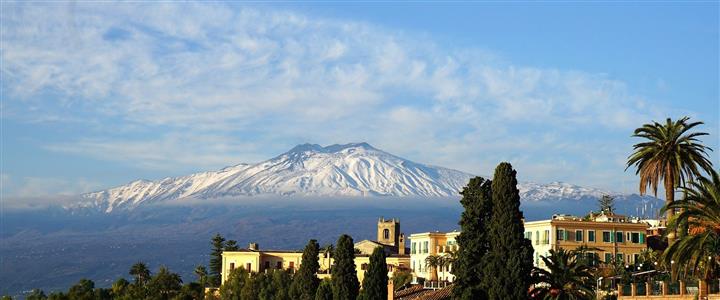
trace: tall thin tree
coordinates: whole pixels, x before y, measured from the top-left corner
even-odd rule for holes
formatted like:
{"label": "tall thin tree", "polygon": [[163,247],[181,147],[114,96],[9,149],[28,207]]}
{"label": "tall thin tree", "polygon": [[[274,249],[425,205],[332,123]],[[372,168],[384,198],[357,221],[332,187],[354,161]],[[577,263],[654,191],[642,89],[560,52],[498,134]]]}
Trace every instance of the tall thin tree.
{"label": "tall thin tree", "polygon": [[320,267],[318,262],[319,254],[319,245],[316,240],[311,239],[306,246],[303,252],[301,264],[297,272],[293,277],[293,282],[291,286],[291,294],[293,299],[307,300],[311,300],[315,298],[316,292],[320,281],[316,275]]}
{"label": "tall thin tree", "polygon": [[489,240],[490,250],[485,260],[483,281],[487,283],[487,291],[489,299],[497,300],[518,299],[525,299],[530,285],[530,274],[533,267],[532,255],[533,251],[530,241],[524,238],[524,226],[522,220],[522,213],[519,208],[520,204],[520,198],[517,186],[516,172],[509,163],[503,162],[496,167],[492,183],[492,213],[489,225]]}
{"label": "tall thin tree", "polygon": [[460,201],[464,208],[459,224],[462,231],[456,239],[458,246],[453,265],[452,273],[455,277],[453,291],[453,299],[461,300],[487,299],[486,288],[483,284],[484,275],[482,265],[489,248],[488,233],[488,226],[492,211],[492,204],[491,181],[480,177],[476,177],[471,179],[461,193],[462,197]]}
{"label": "tall thin tree", "polygon": [[353,238],[345,234],[340,236],[336,244],[336,248],[334,252],[334,263],[332,271],[333,295],[333,299],[338,300],[354,300],[357,298],[359,291],[359,283],[356,271],[356,266],[354,262],[355,256],[355,252]]}
{"label": "tall thin tree", "polygon": [[221,283],[222,261],[222,253],[224,249],[225,245],[225,239],[218,233],[211,239],[212,250],[210,254],[209,269],[208,280],[211,286],[219,287]]}
{"label": "tall thin tree", "polygon": [[376,247],[370,257],[368,269],[365,273],[363,284],[363,289],[365,293],[366,299],[387,299],[388,295],[388,271],[385,252],[382,247]]}

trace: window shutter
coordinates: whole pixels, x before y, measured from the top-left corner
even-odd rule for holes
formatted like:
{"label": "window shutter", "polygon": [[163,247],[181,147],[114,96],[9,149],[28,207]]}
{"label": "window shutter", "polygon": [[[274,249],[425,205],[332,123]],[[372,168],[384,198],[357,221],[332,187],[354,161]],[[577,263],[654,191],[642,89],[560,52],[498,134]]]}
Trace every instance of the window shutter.
{"label": "window shutter", "polygon": [[616,232],[612,231],[610,233],[610,242],[614,242],[615,240],[615,233]]}
{"label": "window shutter", "polygon": [[640,243],[643,244],[645,243],[645,235],[644,233],[640,233]]}

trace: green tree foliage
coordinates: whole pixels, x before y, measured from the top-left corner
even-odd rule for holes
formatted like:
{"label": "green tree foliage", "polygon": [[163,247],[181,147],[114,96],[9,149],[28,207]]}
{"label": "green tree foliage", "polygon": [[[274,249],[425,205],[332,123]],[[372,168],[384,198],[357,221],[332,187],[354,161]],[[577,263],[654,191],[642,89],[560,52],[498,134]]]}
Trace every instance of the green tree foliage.
{"label": "green tree foliage", "polygon": [[491,186],[492,194],[492,213],[488,228],[490,249],[485,258],[484,271],[484,279],[486,283],[488,298],[493,300],[522,299],[527,298],[527,289],[530,284],[530,273],[533,267],[532,257],[533,251],[530,241],[524,238],[524,227],[522,221],[522,214],[519,208],[520,204],[520,198],[517,186],[516,172],[509,163],[504,162],[497,165]]}
{"label": "green tree foliage", "polygon": [[461,228],[461,232],[456,239],[459,247],[453,266],[453,273],[456,277],[454,282],[453,299],[473,300],[478,299],[486,299],[487,297],[483,283],[484,278],[482,265],[485,257],[489,250],[488,226],[492,212],[492,193],[491,186],[492,182],[481,177],[476,177],[471,179],[461,193],[462,197],[461,202],[464,208],[459,224]]}
{"label": "green tree foliage", "polygon": [[314,299],[319,282],[319,280],[316,275],[320,267],[318,260],[319,252],[319,245],[316,240],[313,239],[308,242],[303,252],[301,265],[296,273],[293,277],[293,282],[290,290],[292,299],[306,300],[310,300]]}
{"label": "green tree foliage", "polygon": [[340,236],[336,244],[336,248],[334,252],[334,264],[332,270],[333,296],[333,300],[354,300],[357,298],[359,291],[359,283],[357,278],[356,267],[354,262],[355,256],[353,238],[345,234]]}
{"label": "green tree foliage", "polygon": [[136,262],[130,269],[129,274],[135,278],[135,284],[141,286],[145,286],[150,279],[151,275],[150,271],[145,263],[141,262]]}
{"label": "green tree foliage", "polygon": [[[275,300],[288,300],[290,299],[289,295],[289,291],[292,280],[290,275],[287,271],[283,270],[275,270],[272,274],[272,288],[275,292],[272,299]],[[270,300],[269,298],[264,300]]]}
{"label": "green tree foliage", "polygon": [[603,212],[607,214],[611,214],[614,213],[614,197],[607,195],[603,195],[598,201],[599,208],[601,213]]}
{"label": "green tree foliage", "polygon": [[408,271],[400,270],[397,269],[393,272],[392,279],[395,290],[397,290],[411,282],[413,277],[412,273]]}
{"label": "green tree foliage", "polygon": [[156,299],[161,299],[163,300],[170,299],[177,295],[182,287],[182,279],[178,274],[170,272],[167,268],[163,266],[159,270],[157,274],[152,277],[147,286],[150,293]]}
{"label": "green tree foliage", "polygon": [[203,287],[207,287],[208,275],[206,267],[202,265],[198,265],[195,269],[194,272],[197,277],[198,277],[198,281],[197,282]]}
{"label": "green tree foliage", "polygon": [[225,239],[218,233],[211,239],[212,250],[210,254],[209,269],[208,280],[210,286],[216,287],[220,286],[222,266],[222,253],[225,247]]}
{"label": "green tree foliage", "polygon": [[173,298],[173,300],[194,300],[203,299],[204,287],[200,283],[196,282],[192,282],[182,286],[180,290],[178,295]]}
{"label": "green tree foliage", "polygon": [[113,283],[111,287],[111,290],[114,297],[120,297],[126,294],[127,293],[131,283],[124,278],[120,278]]}
{"label": "green tree foliage", "polygon": [[708,280],[720,278],[720,176],[717,171],[711,170],[708,177],[701,176],[695,181],[690,183],[688,188],[682,188],[685,195],[684,199],[665,205],[663,211],[676,210],[682,211],[668,224],[668,230],[677,230],[681,224],[687,224],[690,230],[690,234],[679,238],[676,242],[668,247],[662,255],[663,261],[669,266],[671,261],[675,261],[676,265],[686,267],[673,273],[676,277],[681,274],[695,274],[702,279]]}
{"label": "green tree foliage", "polygon": [[241,296],[241,292],[245,283],[247,278],[249,278],[249,273],[243,268],[237,268],[230,271],[228,278],[222,285],[219,290],[220,294],[220,298],[223,300],[242,300]]}
{"label": "green tree foliage", "polygon": [[25,299],[28,300],[42,300],[47,299],[47,295],[45,294],[43,290],[39,289],[33,289],[27,296]]}
{"label": "green tree foliage", "polygon": [[333,293],[332,282],[329,280],[323,280],[320,284],[318,288],[315,296],[315,300],[332,300],[333,298]]}
{"label": "green tree foliage", "polygon": [[95,296],[94,291],[94,282],[88,279],[81,279],[80,281],[71,287],[68,291],[67,295],[69,299],[76,300],[94,300]]}
{"label": "green tree foliage", "polygon": [[258,300],[258,292],[259,294],[258,284],[254,279],[253,277],[248,277],[246,278],[245,279],[245,283],[244,283],[240,293],[240,299],[245,300]]}
{"label": "green tree foliage", "polygon": [[376,247],[370,257],[369,265],[364,277],[363,284],[363,289],[366,299],[387,299],[388,293],[387,289],[388,281],[387,275],[388,271],[386,261],[385,250],[381,247]]}
{"label": "green tree foliage", "polygon": [[555,250],[551,249],[548,256],[541,257],[547,269],[537,268],[533,269],[532,274],[532,282],[536,285],[530,292],[531,299],[574,300],[590,300],[595,299],[595,295],[593,291],[594,285],[593,269],[588,265],[577,259],[581,256],[573,250],[567,251],[563,249]]}
{"label": "green tree foliage", "polygon": [[225,244],[224,250],[227,251],[235,251],[239,250],[239,246],[237,245],[237,241],[233,240],[227,240]]}
{"label": "green tree foliage", "polygon": [[[639,191],[642,196],[645,192],[650,188],[656,197],[658,188],[662,181],[665,192],[666,207],[674,201],[676,187],[685,186],[687,181],[691,181],[701,175],[702,170],[709,173],[712,169],[712,165],[707,155],[708,148],[697,138],[708,134],[703,132],[688,132],[704,122],[689,122],[689,117],[684,117],[675,121],[667,117],[665,124],[654,122],[635,129],[633,136],[645,139],[646,140],[633,146],[634,151],[628,159],[626,169],[634,165],[636,169],[636,173],[640,178]],[[667,221],[671,219],[674,214],[674,210],[666,210]],[[667,239],[670,245],[673,241],[676,234],[670,234]]]}

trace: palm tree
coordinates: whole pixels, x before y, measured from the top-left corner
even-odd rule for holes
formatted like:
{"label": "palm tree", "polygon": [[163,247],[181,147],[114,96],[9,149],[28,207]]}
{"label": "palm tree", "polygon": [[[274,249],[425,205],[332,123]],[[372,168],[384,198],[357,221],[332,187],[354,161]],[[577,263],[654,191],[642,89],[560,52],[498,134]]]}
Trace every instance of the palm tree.
{"label": "palm tree", "polygon": [[194,272],[198,277],[198,282],[199,282],[201,286],[205,287],[206,285],[207,279],[206,281],[207,275],[207,270],[204,265],[199,265],[195,268]]}
{"label": "palm tree", "polygon": [[541,257],[547,269],[533,268],[532,275],[534,286],[529,292],[530,298],[535,299],[571,300],[588,299],[594,299],[592,267],[578,260],[578,254],[572,250],[568,251],[564,249],[555,250],[551,249],[550,255]]}
{"label": "palm tree", "polygon": [[[668,118],[665,124],[654,122],[635,129],[633,136],[643,138],[647,140],[633,146],[634,152],[629,156],[626,169],[634,165],[637,169],[636,174],[640,176],[639,192],[643,196],[649,188],[656,197],[661,179],[666,195],[666,205],[674,201],[675,188],[685,186],[686,181],[690,181],[701,175],[701,170],[708,172],[713,168],[706,151],[711,149],[701,144],[699,137],[708,134],[703,132],[687,132],[704,122],[688,122],[689,117],[684,117],[676,121]],[[674,210],[666,210],[668,222],[674,214]],[[668,239],[670,245],[674,239],[674,234],[670,233]]]}
{"label": "palm tree", "polygon": [[686,274],[691,273],[701,275],[702,279],[709,280],[720,276],[720,237],[720,175],[715,171],[711,169],[709,178],[705,177],[700,177],[686,188],[681,188],[686,195],[683,199],[666,205],[662,210],[678,210],[682,211],[668,225],[668,229],[677,229],[680,224],[688,224],[690,234],[682,237],[675,243],[666,249],[662,257],[667,262],[675,261],[679,266],[686,266],[684,270],[677,270]]}
{"label": "palm tree", "polygon": [[323,265],[328,267],[327,269],[328,275],[331,271],[331,258],[333,257],[334,249],[334,245],[332,244],[328,244],[322,249],[323,253]]}
{"label": "palm tree", "polygon": [[130,270],[129,273],[131,275],[135,278],[135,284],[138,285],[144,285],[149,281],[150,277],[150,272],[146,265],[142,262],[138,262],[133,265],[132,265]]}
{"label": "palm tree", "polygon": [[438,255],[430,255],[426,257],[425,262],[425,266],[430,268],[430,281],[437,281],[438,279],[438,274],[437,267],[441,265],[442,263],[442,257]]}

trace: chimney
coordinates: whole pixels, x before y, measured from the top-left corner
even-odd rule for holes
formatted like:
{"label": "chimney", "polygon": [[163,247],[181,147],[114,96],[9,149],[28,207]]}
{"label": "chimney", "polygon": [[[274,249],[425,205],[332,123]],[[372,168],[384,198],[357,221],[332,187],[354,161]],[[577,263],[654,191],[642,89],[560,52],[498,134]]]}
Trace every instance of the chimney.
{"label": "chimney", "polygon": [[259,251],[259,247],[258,243],[250,243],[248,249],[251,250],[255,251]]}

